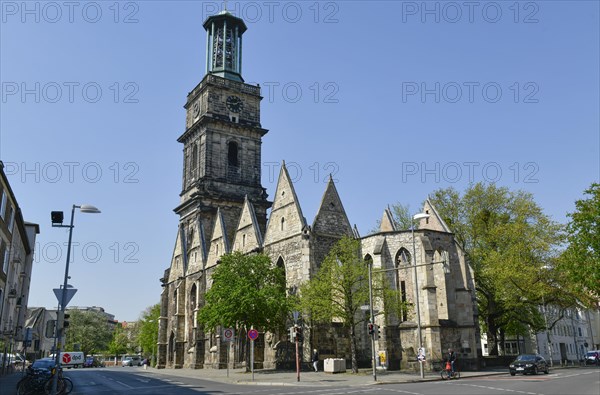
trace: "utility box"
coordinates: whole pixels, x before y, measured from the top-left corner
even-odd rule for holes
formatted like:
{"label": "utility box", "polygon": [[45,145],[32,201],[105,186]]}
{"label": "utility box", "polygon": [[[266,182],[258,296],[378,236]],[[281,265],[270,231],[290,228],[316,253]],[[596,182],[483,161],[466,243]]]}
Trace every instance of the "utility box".
{"label": "utility box", "polygon": [[346,370],[346,363],[345,359],[335,358],[328,358],[324,360],[324,372],[327,373],[344,373]]}

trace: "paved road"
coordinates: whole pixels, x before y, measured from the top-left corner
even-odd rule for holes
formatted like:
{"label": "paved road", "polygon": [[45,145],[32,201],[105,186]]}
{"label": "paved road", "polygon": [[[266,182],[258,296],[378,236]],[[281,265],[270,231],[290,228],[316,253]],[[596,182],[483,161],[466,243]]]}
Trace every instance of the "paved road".
{"label": "paved road", "polygon": [[[331,375],[321,373],[303,372],[300,383],[296,382],[295,372],[256,371],[256,380],[252,381],[252,375],[239,370],[232,371],[228,378],[224,370],[160,370],[150,369],[146,371],[140,368],[118,368],[66,370],[66,375],[73,380],[75,388],[72,395],[134,394],[139,395],[171,395],[204,394],[225,395],[234,394],[247,395],[256,394],[273,395],[277,394],[294,395],[298,394],[325,395],[347,394],[470,395],[490,394],[495,395],[560,395],[567,394],[600,395],[600,368],[552,369],[549,375],[540,374],[536,376],[519,376],[511,377],[506,370],[502,369],[496,372],[464,372],[461,380],[443,381],[439,380],[439,375],[429,374],[423,382],[414,374],[395,372],[379,376],[378,382],[374,383],[368,371],[358,375],[347,374]],[[14,395],[14,385],[6,378],[0,378],[0,394],[5,395]]]}
{"label": "paved road", "polygon": [[[291,395],[302,394],[321,395],[354,394],[465,395],[491,394],[524,395],[560,395],[567,394],[600,395],[600,369],[555,369],[548,375],[540,374],[536,376],[518,376],[512,377],[507,373],[498,375],[465,377],[454,381],[393,382],[374,384],[368,376],[363,376],[360,381],[346,380],[342,377],[322,374],[312,375],[319,381],[309,381],[310,373],[303,373],[304,382],[298,383],[291,380],[280,382],[251,381],[248,375],[247,380],[226,381],[224,377],[208,379],[189,376],[174,376],[169,372],[152,370],[114,368],[110,369],[95,369],[72,371],[69,375],[74,381],[76,390],[73,395],[116,394],[158,394],[162,395],[211,394],[260,394],[269,395],[282,394]],[[282,373],[275,373],[278,378]]]}
{"label": "paved road", "polygon": [[378,386],[377,391],[372,393],[386,394],[432,395],[436,394],[453,395],[479,395],[483,394],[504,395],[600,395],[600,370],[585,369],[573,370],[556,370],[548,375],[541,374],[536,376],[515,376],[505,375],[482,377],[474,377],[446,382],[439,381],[435,382],[411,383]]}

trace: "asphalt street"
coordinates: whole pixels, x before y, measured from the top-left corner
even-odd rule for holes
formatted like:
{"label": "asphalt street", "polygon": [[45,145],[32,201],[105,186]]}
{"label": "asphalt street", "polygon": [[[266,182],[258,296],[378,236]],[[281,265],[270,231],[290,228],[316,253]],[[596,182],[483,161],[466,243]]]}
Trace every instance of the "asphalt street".
{"label": "asphalt street", "polygon": [[[547,375],[543,374],[511,377],[507,371],[475,372],[465,372],[460,380],[440,381],[439,375],[429,374],[423,382],[413,374],[402,373],[382,374],[375,383],[367,370],[358,375],[346,374],[333,375],[322,373],[303,372],[298,383],[294,372],[279,372],[257,371],[252,381],[252,375],[239,370],[231,371],[228,378],[225,371],[163,370],[118,367],[114,368],[80,369],[67,371],[66,375],[74,381],[73,395],[118,394],[156,395],[217,394],[221,395],[238,394],[263,394],[267,395],[284,394],[288,395],[301,394],[324,395],[351,394],[474,395],[486,394],[501,395],[563,395],[568,394],[579,395],[600,395],[600,369],[592,367],[584,368],[554,369]],[[0,394],[11,395],[15,393],[14,384],[5,378],[0,379]]]}

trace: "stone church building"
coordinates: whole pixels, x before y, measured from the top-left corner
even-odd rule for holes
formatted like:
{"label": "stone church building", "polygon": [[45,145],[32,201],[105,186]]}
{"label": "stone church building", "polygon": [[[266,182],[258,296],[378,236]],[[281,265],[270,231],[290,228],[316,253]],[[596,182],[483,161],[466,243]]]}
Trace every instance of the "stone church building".
{"label": "stone church building", "polygon": [[[184,164],[180,205],[174,209],[180,219],[171,264],[161,279],[163,287],[158,342],[158,368],[225,368],[227,360],[238,366],[243,362],[246,343],[246,333],[237,333],[233,348],[223,341],[221,334],[201,331],[196,322],[197,313],[203,306],[205,293],[211,284],[211,274],[222,255],[234,251],[246,253],[262,252],[271,257],[273,265],[284,267],[288,292],[292,292],[315,274],[333,244],[345,235],[360,239],[365,262],[372,262],[374,271],[388,268],[389,283],[399,291],[406,302],[413,303],[418,295],[420,321],[412,310],[399,317],[381,314],[375,318],[380,334],[375,344],[378,362],[390,369],[418,369],[416,351],[420,345],[417,329],[419,323],[426,357],[425,369],[432,369],[449,346],[459,353],[463,365],[475,364],[480,352],[473,274],[451,232],[430,202],[426,201],[423,209],[429,216],[418,223],[414,232],[397,228],[388,209],[384,211],[379,232],[363,237],[351,225],[333,181],[327,184],[317,213],[311,224],[306,221],[285,164],[281,168],[275,193],[271,202],[261,183],[261,144],[267,130],[262,127],[260,116],[261,91],[259,86],[246,84],[242,76],[242,37],[247,28],[244,21],[224,11],[208,18],[203,25],[207,33],[206,76],[188,95],[186,105],[186,129],[177,141],[183,145]],[[336,323],[325,330],[312,330],[304,323],[303,361],[309,361],[311,348],[319,349],[322,357],[350,358],[349,340],[342,336]],[[293,347],[286,334],[261,333],[255,344],[255,362],[257,367],[276,368],[290,367],[294,357]],[[359,365],[370,366],[372,350],[366,322],[358,328]],[[412,266],[412,251],[415,251],[417,267]],[[448,256],[448,265],[440,263]],[[419,281],[415,288],[415,273]],[[384,306],[374,306],[381,312]]]}

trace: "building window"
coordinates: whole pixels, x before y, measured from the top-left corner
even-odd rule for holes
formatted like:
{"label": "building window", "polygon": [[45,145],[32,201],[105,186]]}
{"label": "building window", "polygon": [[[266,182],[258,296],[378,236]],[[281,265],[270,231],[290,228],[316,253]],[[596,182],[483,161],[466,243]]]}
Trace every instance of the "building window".
{"label": "building window", "polygon": [[284,231],[285,229],[285,219],[283,216],[281,219],[281,229],[279,230]]}
{"label": "building window", "polygon": [[395,263],[397,267],[403,265],[409,265],[411,262],[411,258],[410,254],[405,248],[401,248],[397,253],[395,259]]}
{"label": "building window", "polygon": [[233,142],[229,142],[228,147],[228,162],[229,166],[237,167],[239,166],[238,157],[238,145],[237,143],[232,141]]}
{"label": "building window", "polygon": [[407,308],[403,308],[406,304],[407,300],[406,293],[406,282],[401,280],[400,285],[401,296],[402,308],[402,321],[407,321]]}
{"label": "building window", "polygon": [[196,284],[193,284],[193,285],[190,292],[190,308],[192,311],[196,308],[197,302],[197,289]]}
{"label": "building window", "polygon": [[5,191],[3,189],[2,192],[2,198],[0,208],[0,216],[3,220],[5,217],[5,212],[7,200],[7,195]]}
{"label": "building window", "polygon": [[8,263],[7,254],[8,250],[7,248],[7,244],[4,240],[0,238],[0,258],[3,259],[3,263],[2,268],[3,272],[8,275],[7,270],[8,272]]}
{"label": "building window", "polygon": [[173,296],[175,311],[175,315],[178,311],[178,307],[177,290],[175,290]]}
{"label": "building window", "polygon": [[8,204],[7,216],[6,218],[8,222],[8,226],[9,232],[13,233],[12,232],[13,225],[14,221],[14,215],[15,213],[13,208],[12,205]]}
{"label": "building window", "polygon": [[246,240],[246,236],[244,233],[242,236],[242,247],[245,247]]}
{"label": "building window", "polygon": [[190,165],[191,173],[192,177],[195,177],[198,163],[198,149],[197,144],[194,143],[192,146],[191,161]]}

